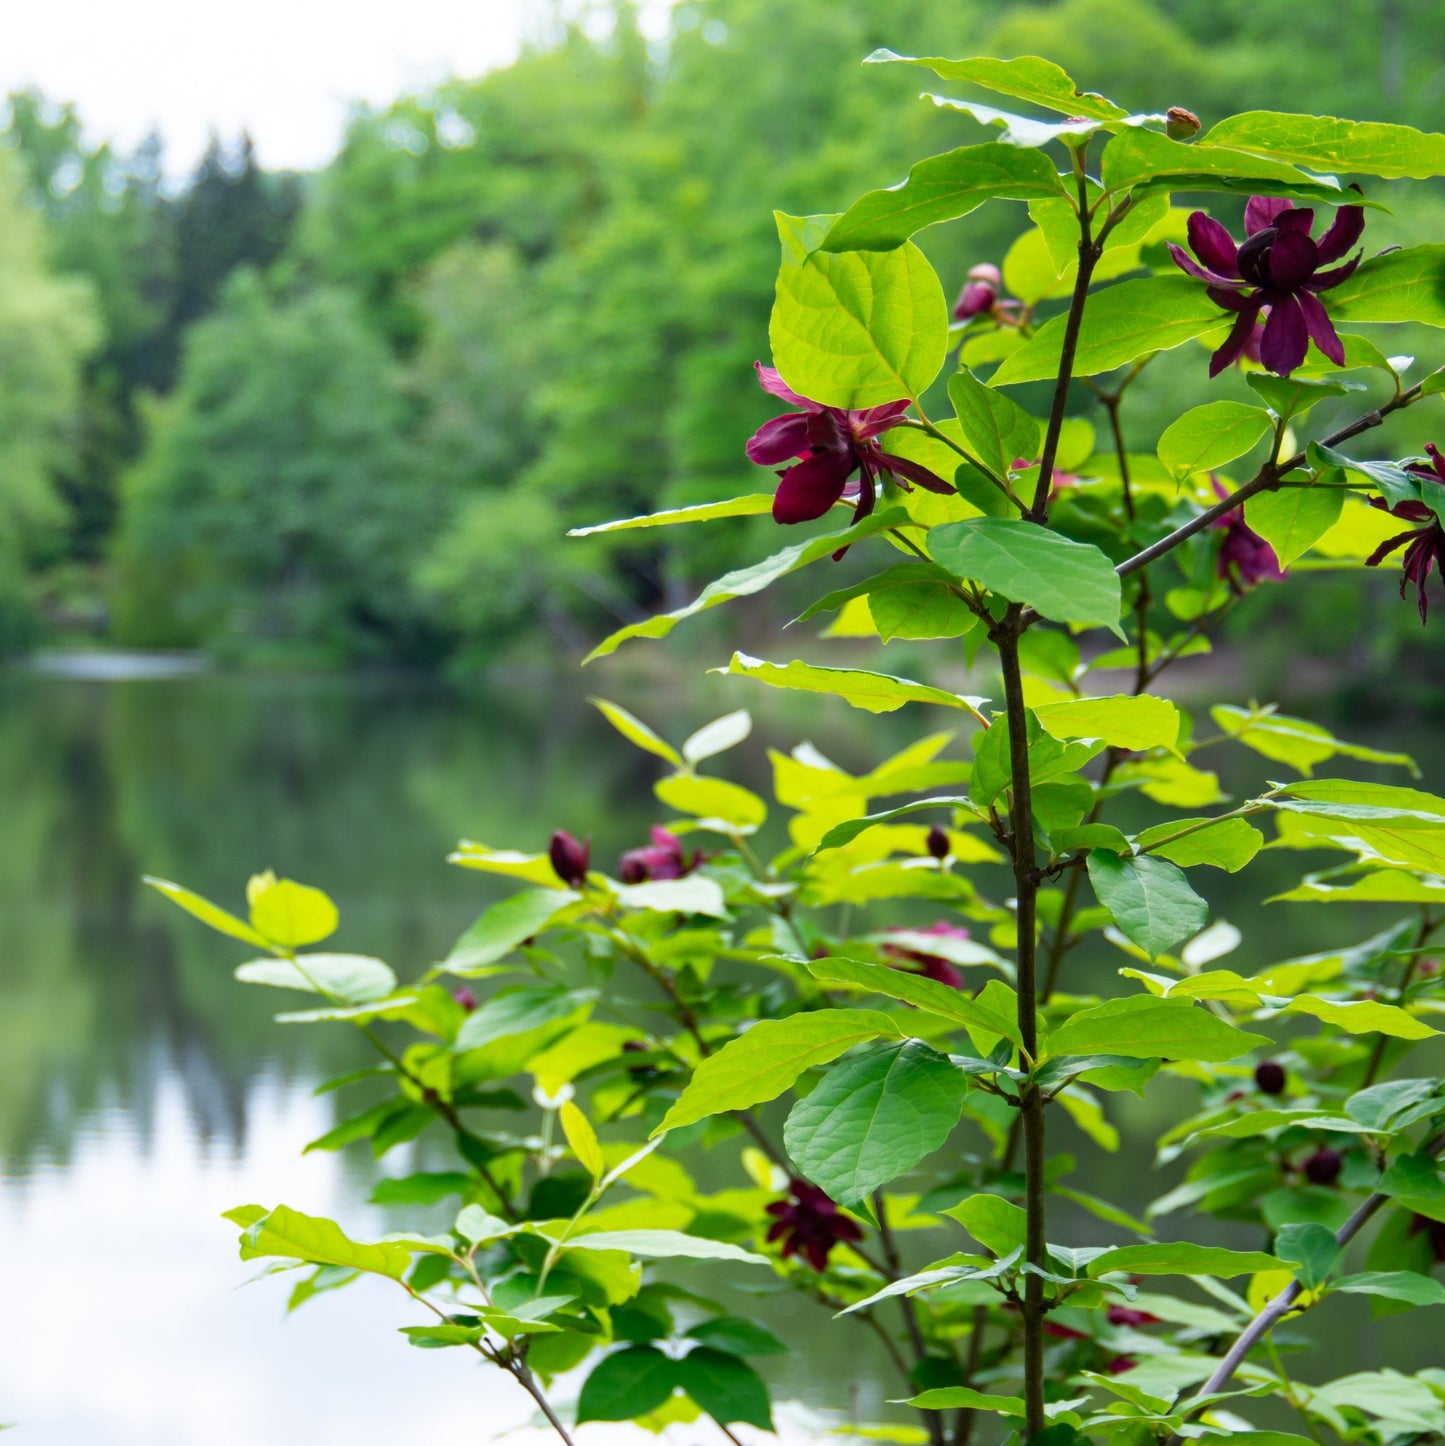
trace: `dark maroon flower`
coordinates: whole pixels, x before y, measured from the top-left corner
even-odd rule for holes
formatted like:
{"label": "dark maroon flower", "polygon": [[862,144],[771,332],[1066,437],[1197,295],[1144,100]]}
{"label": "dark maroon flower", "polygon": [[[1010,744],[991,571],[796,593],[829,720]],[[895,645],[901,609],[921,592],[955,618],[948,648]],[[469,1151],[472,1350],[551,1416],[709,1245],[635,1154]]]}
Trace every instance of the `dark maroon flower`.
{"label": "dark maroon flower", "polygon": [[1116,1304],[1108,1307],[1106,1314],[1109,1323],[1117,1326],[1140,1327],[1159,1323],[1159,1319],[1148,1312],[1131,1307]]}
{"label": "dark maroon flower", "polygon": [[1311,1183],[1318,1185],[1331,1185],[1338,1179],[1343,1167],[1343,1156],[1337,1151],[1326,1146],[1321,1146],[1303,1162],[1302,1170]]}
{"label": "dark maroon flower", "polygon": [[1135,1369],[1139,1363],[1134,1356],[1123,1355],[1114,1358],[1109,1362],[1108,1370],[1111,1375],[1119,1375]]}
{"label": "dark maroon flower", "polygon": [[932,825],[927,832],[925,843],[928,852],[932,857],[941,862],[948,858],[951,847],[947,832],[938,825]]}
{"label": "dark maroon flower", "polygon": [[570,887],[579,888],[584,885],[590,861],[590,839],[580,842],[568,832],[559,829],[553,833],[549,849],[549,858],[554,871],[561,880]]}
{"label": "dark maroon flower", "polygon": [[997,303],[1002,279],[999,268],[991,263],[980,263],[969,270],[966,283],[960,293],[953,310],[955,320],[966,321],[976,316],[991,312]]}
{"label": "dark maroon flower", "polygon": [[1246,240],[1238,247],[1224,227],[1201,210],[1190,214],[1187,237],[1194,256],[1170,242],[1171,256],[1183,270],[1209,283],[1208,296],[1237,317],[1229,335],[1211,358],[1210,375],[1216,376],[1240,357],[1263,310],[1266,318],[1260,344],[1260,360],[1267,369],[1286,377],[1304,362],[1310,340],[1336,365],[1344,365],[1344,348],[1317,295],[1342,283],[1358,265],[1362,252],[1332,271],[1318,269],[1343,257],[1363,234],[1364,210],[1358,205],[1339,206],[1333,223],[1317,242],[1310,237],[1315,213],[1278,198],[1252,197],[1245,208]]}
{"label": "dark maroon flower", "polygon": [[765,1209],[775,1219],[766,1236],[769,1241],[782,1241],[781,1256],[801,1255],[817,1272],[825,1271],[831,1249],[840,1242],[854,1242],[862,1239],[862,1232],[857,1224],[840,1213],[837,1205],[824,1191],[808,1182],[796,1178],[790,1181],[791,1198],[772,1202]]}
{"label": "dark maroon flower", "polygon": [[[924,951],[891,944],[883,944],[883,953],[901,964],[912,964],[918,967],[909,971],[954,988],[963,988],[964,980],[957,968],[946,958]],[[894,928],[886,932],[927,935],[967,940],[971,937],[967,928],[940,921],[921,929]]]}
{"label": "dark maroon flower", "polygon": [[1060,1339],[1073,1340],[1086,1340],[1090,1338],[1086,1332],[1052,1321],[1045,1321],[1043,1328],[1046,1334]]}
{"label": "dark maroon flower", "polygon": [[[923,465],[883,451],[875,438],[896,426],[910,404],[907,399],[868,409],[852,410],[824,406],[791,392],[776,370],[755,362],[762,389],[803,410],[778,416],[762,425],[747,443],[747,456],[757,465],[772,466],[795,457],[802,460],[778,473],[781,479],[771,511],[776,522],[790,525],[819,518],[845,496],[855,502],[855,522],[874,510],[877,478],[886,474],[906,488],[910,481],[943,495],[953,495],[954,488]],[[855,471],[861,475],[857,483],[849,483]]]}
{"label": "dark maroon flower", "polygon": [[[1445,576],[1445,532],[1437,515],[1423,502],[1407,500],[1391,505],[1384,498],[1373,498],[1370,505],[1389,511],[1392,516],[1425,525],[1398,534],[1382,542],[1366,561],[1366,566],[1376,566],[1399,547],[1406,544],[1400,586],[1401,598],[1410,582],[1416,586],[1418,605],[1422,626],[1427,622],[1428,602],[1426,583],[1433,568],[1438,568]],[[1430,482],[1445,483],[1445,457],[1433,443],[1426,446],[1431,465],[1413,464],[1405,469]]]}
{"label": "dark maroon flower", "polygon": [[1257,1065],[1254,1072],[1254,1078],[1257,1088],[1263,1093],[1274,1096],[1283,1094],[1286,1083],[1286,1073],[1282,1065],[1272,1060],[1265,1060]]}
{"label": "dark maroon flower", "polygon": [[478,1002],[473,992],[465,986],[460,986],[452,990],[452,997],[456,1004],[466,1013],[471,1013],[477,1008]]}
{"label": "dark maroon flower", "polygon": [[1417,1213],[1412,1215],[1408,1231],[1408,1235],[1426,1234],[1431,1248],[1435,1264],[1445,1263],[1445,1223]]}
{"label": "dark maroon flower", "polygon": [[695,851],[690,857],[686,856],[680,838],[661,826],[652,826],[651,831],[651,845],[631,850],[623,854],[620,861],[619,876],[624,884],[635,884],[650,880],[672,880],[681,878],[693,871],[704,857],[700,851]]}
{"label": "dark maroon flower", "polygon": [[[1216,574],[1229,583],[1231,591],[1240,595],[1247,589],[1266,581],[1279,581],[1284,575],[1273,548],[1246,523],[1241,507],[1215,521],[1212,526],[1225,532],[1216,560]],[[1213,482],[1214,490],[1222,502],[1231,495],[1216,478]]]}

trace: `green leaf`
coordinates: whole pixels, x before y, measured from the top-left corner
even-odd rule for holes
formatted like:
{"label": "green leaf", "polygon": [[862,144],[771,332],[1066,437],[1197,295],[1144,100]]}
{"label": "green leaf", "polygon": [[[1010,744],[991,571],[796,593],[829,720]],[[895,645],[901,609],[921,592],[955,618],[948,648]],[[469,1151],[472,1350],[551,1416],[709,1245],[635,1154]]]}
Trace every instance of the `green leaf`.
{"label": "green leaf", "polygon": [[301,954],[295,961],[269,958],[252,960],[237,967],[234,977],[241,982],[334,996],[348,1003],[369,1003],[388,997],[396,987],[396,975],[384,961],[367,956],[328,954]]}
{"label": "green leaf", "polygon": [[1008,396],[980,382],[968,370],[961,370],[950,377],[948,384],[949,398],[955,410],[965,448],[996,477],[1005,478],[1018,460],[1033,461],[1039,457],[1040,427],[1036,420]]}
{"label": "green leaf", "polygon": [[700,1063],[687,1086],[653,1135],[728,1111],[745,1109],[778,1097],[807,1070],[830,1061],[853,1047],[880,1037],[901,1038],[901,1032],[892,1018],[877,1011],[829,1009],[792,1015],[785,1019],[760,1021]]}
{"label": "green leaf", "polygon": [[1370,1129],[1386,1130],[1392,1128],[1398,1116],[1435,1097],[1441,1088],[1438,1081],[1426,1078],[1388,1081],[1356,1092],[1345,1102],[1345,1110],[1348,1115]]}
{"label": "green leaf", "polygon": [[578,893],[567,889],[538,888],[519,892],[491,905],[459,939],[441,966],[449,972],[463,976],[481,971],[505,957],[524,941],[543,931],[561,914],[583,897]]}
{"label": "green leaf", "polygon": [[1311,1015],[1352,1034],[1375,1032],[1398,1038],[1422,1039],[1434,1036],[1440,1032],[1397,1006],[1367,1000],[1355,1001],[1330,1001],[1311,995],[1303,995],[1289,1002],[1285,1012]]}
{"label": "green leaf", "polygon": [[597,1180],[605,1173],[605,1163],[600,1144],[594,1129],[580,1109],[570,1100],[566,1100],[559,1107],[558,1118],[568,1145],[577,1161]]}
{"label": "green leaf", "polygon": [[[1208,297],[1203,286],[1187,277],[1160,276],[1124,281],[1092,295],[1085,313],[1073,369],[1074,376],[1089,376],[1117,368],[1148,354],[1173,348],[1220,326],[1227,315]],[[1067,317],[1059,316],[1045,323],[1028,342],[1006,358],[992,378],[994,386],[1053,379],[1059,368]]]}
{"label": "green leaf", "polygon": [[514,1228],[499,1218],[491,1215],[478,1205],[467,1205],[459,1212],[454,1223],[454,1230],[472,1245],[499,1238],[512,1233]]}
{"label": "green leaf", "polygon": [[727,911],[723,889],[716,880],[699,873],[694,873],[679,879],[650,880],[634,885],[618,885],[614,896],[624,907],[662,913],[700,914],[725,919]]}
{"label": "green leaf", "polygon": [[294,1259],[322,1265],[334,1265],[400,1279],[411,1263],[411,1252],[401,1244],[364,1244],[351,1240],[334,1221],[302,1214],[282,1205],[253,1220],[243,1231],[240,1256],[244,1260],[271,1257]]}
{"label": "green leaf", "polygon": [[1330,487],[1288,487],[1256,494],[1245,502],[1244,519],[1273,549],[1281,567],[1287,567],[1307,551],[1340,519],[1345,495],[1343,489]]}
{"label": "green leaf", "polygon": [[922,252],[909,241],[891,250],[820,251],[817,218],[796,218],[775,212],[783,253],[769,330],[773,362],[792,390],[824,406],[858,409],[921,396],[941,370],[948,347],[948,310],[940,282]]}
{"label": "green leaf", "polygon": [[1159,459],[1176,481],[1182,481],[1197,472],[1211,470],[1246,454],[1272,430],[1272,421],[1265,409],[1234,401],[1215,401],[1190,409],[1167,427],[1158,444]]}
{"label": "green leaf", "polygon": [[588,1421],[628,1421],[657,1409],[671,1397],[678,1383],[677,1362],[650,1345],[633,1345],[604,1358],[595,1366],[582,1386],[578,1400],[576,1420],[579,1425]]}
{"label": "green leaf", "polygon": [[[1338,379],[1338,373],[1331,379],[1312,379],[1296,373],[1286,378],[1263,372],[1252,372],[1245,376],[1246,382],[1283,421],[1302,415],[1327,398],[1348,395],[1350,388]],[[1361,352],[1378,350],[1362,338],[1350,336],[1350,340]],[[1346,352],[1346,362],[1350,363],[1352,357]]]}
{"label": "green leaf", "polygon": [[1120,122],[1128,119],[1128,112],[1099,94],[1079,90],[1070,76],[1055,63],[1035,56],[1025,56],[1007,60],[984,57],[973,57],[959,60],[902,56],[886,49],[878,49],[867,58],[867,63],[902,63],[929,68],[942,79],[963,81],[1070,116],[1076,116],[1108,122]]}
{"label": "green leaf", "polygon": [[1281,1259],[1297,1266],[1296,1274],[1305,1289],[1312,1290],[1324,1283],[1343,1255],[1343,1248],[1338,1242],[1333,1231],[1318,1222],[1287,1223],[1278,1230],[1275,1242],[1275,1252]]}
{"label": "green leaf", "polygon": [[962,148],[921,161],[910,169],[907,179],[895,187],[866,193],[832,224],[821,246],[827,252],[887,250],[898,246],[923,228],[964,216],[992,198],[1023,200],[1066,194],[1054,164],[1045,155],[1006,144],[991,142]]}
{"label": "green leaf", "polygon": [[1044,1046],[1048,1057],[1107,1054],[1139,1059],[1160,1058],[1223,1062],[1270,1043],[1267,1038],[1239,1030],[1189,999],[1137,995],[1113,1000],[1077,1011],[1047,1037]]}
{"label": "green leaf", "polygon": [[1059,122],[1045,121],[999,109],[990,105],[925,92],[925,98],[932,100],[935,105],[967,114],[982,125],[998,127],[1003,143],[1015,147],[1036,149],[1058,140],[1074,143],[1102,128],[1100,122],[1084,118],[1067,119]]}
{"label": "green leaf", "polygon": [[[1276,712],[1272,707],[1247,709],[1222,704],[1211,709],[1211,717],[1221,730],[1264,757],[1285,764],[1309,778],[1314,764],[1339,754],[1369,762],[1402,765],[1418,776],[1413,760],[1406,754],[1386,752],[1353,744],[1332,736],[1328,730],[1309,721]],[[1311,792],[1295,786],[1289,790],[1291,796],[1316,799],[1333,798],[1363,802],[1373,801],[1350,791],[1370,786],[1329,780]],[[1416,806],[1402,803],[1403,808]]]}
{"label": "green leaf", "polygon": [[962,636],[976,628],[979,620],[958,593],[956,582],[942,569],[921,563],[914,565],[903,563],[892,569],[867,590],[868,607],[879,637],[884,643],[898,639],[931,639]]}
{"label": "green leaf", "polygon": [[442,1171],[438,1172],[418,1172],[406,1176],[380,1179],[373,1187],[369,1197],[370,1203],[386,1206],[417,1207],[432,1207],[455,1195],[462,1195],[470,1186],[472,1177],[460,1171]]}
{"label": "green leaf", "polygon": [[623,737],[641,749],[664,759],[676,767],[682,768],[684,760],[676,749],[625,708],[600,698],[593,697],[589,700]]}
{"label": "green leaf", "polygon": [[727,780],[680,773],[661,780],[653,786],[655,795],[670,808],[695,817],[716,819],[746,832],[752,832],[766,821],[767,808],[763,799],[751,791]]}
{"label": "green leaf", "polygon": [[830,828],[817,845],[815,853],[845,846],[870,828],[911,813],[940,808],[970,807],[970,799],[964,796],[950,795],[917,800],[873,814],[845,821]]}
{"label": "green leaf", "polygon": [[1445,328],[1445,243],[1430,243],[1367,258],[1348,279],[1329,292],[1329,314],[1335,322],[1419,322]]}
{"label": "green leaf", "polygon": [[717,502],[698,504],[572,529],[566,534],[571,537],[583,537],[600,533],[649,528],[735,517],[762,515],[771,511],[774,496],[770,493],[760,493]]}
{"label": "green leaf", "polygon": [[154,876],[144,876],[143,882],[155,889],[194,917],[220,933],[260,948],[269,948],[270,941],[240,919],[183,886]]}
{"label": "green leaf", "polygon": [[942,1213],[958,1221],[989,1253],[1001,1258],[1025,1244],[1027,1225],[1027,1211],[997,1195],[985,1193],[974,1195]]}
{"label": "green leaf", "polygon": [[1180,142],[1152,130],[1131,127],[1112,138],[1104,149],[1101,165],[1104,188],[1110,193],[1159,185],[1175,190],[1296,195],[1333,202],[1343,199],[1340,186],[1330,178],[1307,175],[1283,160],[1257,157],[1204,141]]}
{"label": "green leaf", "polygon": [[978,716],[978,707],[988,700],[958,694],[903,678],[859,669],[820,667],[797,661],[781,664],[764,661],[739,652],[734,654],[727,669],[710,670],[754,678],[771,686],[837,696],[851,705],[873,713],[892,712],[909,702],[931,703],[964,710]]}
{"label": "green leaf", "polygon": [[681,751],[686,762],[694,766],[703,761],[729,750],[744,741],[751,734],[752,722],[750,714],[744,710],[735,710],[699,728],[684,741]]}
{"label": "green leaf", "polygon": [[1208,906],[1192,889],[1182,871],[1174,864],[1148,854],[1124,859],[1106,850],[1094,850],[1088,856],[1087,869],[1098,900],[1106,908],[1126,936],[1155,959],[1202,928],[1208,919]]}
{"label": "green leaf", "polygon": [[968,1086],[966,1076],[952,1066],[947,1056],[916,1039],[879,1046],[830,1069],[819,1086],[794,1106],[785,1124],[784,1145],[800,1172],[845,1207],[855,1205],[908,1171],[945,1142],[958,1121]]}
{"label": "green leaf", "polygon": [[334,932],[338,923],[338,912],[332,900],[321,890],[286,879],[277,879],[268,873],[253,878],[248,885],[251,926],[266,939],[283,948],[297,948],[320,941]]}
{"label": "green leaf", "polygon": [[1183,1242],[1169,1242],[1121,1247],[1096,1258],[1088,1268],[1091,1276],[1119,1272],[1146,1275],[1214,1276],[1225,1280],[1239,1275],[1281,1270],[1283,1264],[1276,1256],[1256,1251],[1244,1252]]}
{"label": "green leaf", "polygon": [[635,637],[659,638],[667,635],[679,622],[728,601],[760,592],[782,577],[881,531],[909,523],[908,513],[901,508],[888,508],[872,514],[860,523],[837,531],[818,535],[784,549],[765,560],[726,574],[708,585],[692,603],[667,613],[656,615],[618,630],[596,646],[583,662],[587,663],[611,654],[624,642]]}
{"label": "green leaf", "polygon": [[1173,748],[1178,740],[1180,716],[1176,705],[1169,700],[1149,695],[1117,695],[1108,697],[1072,699],[1056,703],[1036,704],[1033,711],[1045,733],[1062,740],[1085,738],[1101,739],[1110,746],[1139,751],[1157,747]]}
{"label": "green leaf", "polygon": [[746,1317],[718,1316],[698,1323],[685,1332],[686,1338],[739,1355],[770,1355],[790,1353],[791,1347],[765,1326]]}
{"label": "green leaf", "polygon": [[936,561],[962,579],[975,581],[1010,601],[1025,603],[1049,619],[1085,625],[1101,625],[1117,631],[1121,607],[1120,581],[1109,558],[1096,546],[1071,540],[1020,518],[971,518],[934,527],[929,535],[929,547]]}
{"label": "green leaf", "polygon": [[993,1000],[970,996],[967,992],[907,971],[841,957],[808,960],[806,966],[814,977],[826,982],[855,984],[969,1028],[977,1028],[1009,1040],[1016,1045],[1022,1044],[1015,1011],[994,1006]]}
{"label": "green leaf", "polygon": [[680,1231],[659,1229],[627,1230],[591,1232],[571,1236],[565,1243],[566,1250],[618,1250],[643,1258],[669,1259],[674,1258],[726,1260],[742,1263],[769,1264],[768,1258],[725,1242],[686,1234]]}
{"label": "green leaf", "polygon": [[1445,1284],[1430,1276],[1410,1271],[1368,1271],[1341,1277],[1333,1283],[1332,1289],[1339,1292],[1370,1295],[1386,1299],[1402,1301],[1415,1306],[1445,1304]]}
{"label": "green leaf", "polygon": [[[1232,873],[1244,867],[1263,846],[1264,839],[1259,830],[1243,818],[1215,820],[1182,818],[1152,827],[1137,835],[1134,842],[1141,852],[1156,855],[1184,868],[1202,865],[1220,868]],[[1194,827],[1194,832],[1183,832]]]}
{"label": "green leaf", "polygon": [[1445,1196],[1445,1179],[1442,1175],[1440,1163],[1433,1155],[1423,1152],[1404,1154],[1392,1161],[1377,1186],[1378,1191],[1408,1200],[1440,1199]]}
{"label": "green leaf", "polygon": [[742,1423],[766,1431],[774,1430],[767,1386],[755,1370],[736,1356],[709,1346],[702,1346],[691,1351],[676,1364],[676,1381],[692,1400],[716,1421],[725,1426],[734,1423]]}
{"label": "green leaf", "polygon": [[969,1387],[942,1387],[925,1391],[900,1403],[926,1410],[945,1410],[960,1409],[989,1411],[1013,1417],[1023,1417],[1025,1413],[1022,1398],[989,1394]]}
{"label": "green leaf", "polygon": [[1247,151],[1317,170],[1339,171],[1391,178],[1433,179],[1445,172],[1445,135],[1423,133],[1408,126],[1264,111],[1249,111],[1230,116],[1214,126],[1203,139],[1207,143]]}
{"label": "green leaf", "polygon": [[574,990],[558,984],[519,986],[503,990],[483,1003],[465,1019],[457,1035],[455,1046],[458,1052],[479,1048],[495,1040],[524,1033],[567,1018],[592,1002],[597,997],[594,990]]}

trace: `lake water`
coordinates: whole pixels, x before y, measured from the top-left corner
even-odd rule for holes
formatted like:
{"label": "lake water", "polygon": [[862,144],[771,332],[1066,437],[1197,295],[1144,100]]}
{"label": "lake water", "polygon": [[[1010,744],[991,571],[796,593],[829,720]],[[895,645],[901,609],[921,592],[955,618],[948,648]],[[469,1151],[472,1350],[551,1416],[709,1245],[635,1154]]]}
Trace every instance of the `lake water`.
{"label": "lake water", "polygon": [[[521,1392],[451,1353],[410,1350],[394,1328],[414,1319],[380,1282],[365,1282],[285,1316],[283,1284],[250,1280],[220,1210],[256,1199],[338,1217],[359,1234],[396,1227],[365,1200],[377,1173],[364,1153],[300,1155],[333,1121],[333,1097],[313,1094],[321,1078],[367,1060],[348,1030],[290,1032],[270,1022],[275,1000],[230,979],[239,948],[189,921],[139,884],[143,872],[173,878],[238,909],[247,874],[265,866],[326,888],[342,908],[336,947],[387,957],[405,978],[442,954],[494,893],[488,881],[442,862],[457,837],[539,849],[555,826],[597,837],[602,858],[640,841],[655,815],[649,762],[622,744],[584,703],[582,680],[470,696],[396,679],[49,676],[0,671],[0,1422],[18,1422],[17,1442],[46,1446],[235,1446],[298,1442],[376,1446],[401,1440],[544,1439]],[[915,717],[875,720],[825,706],[775,718],[742,752],[746,766],[761,772],[764,746],[809,737],[858,769],[939,721]],[[840,1398],[836,1338],[825,1354],[806,1305],[785,1301],[805,1349],[772,1369],[788,1435],[803,1437],[818,1425],[806,1406]],[[1252,965],[1359,936],[1383,921],[1319,909],[1278,911]],[[1268,892],[1289,882],[1295,859],[1279,856],[1245,886],[1225,879],[1210,894],[1228,916],[1246,923]],[[846,1376],[865,1419],[895,1390],[873,1355],[850,1339]],[[722,683],[668,727],[673,735],[753,697]],[[1126,1132],[1156,1125],[1166,1100],[1123,1108]],[[1339,1364],[1364,1363],[1401,1336],[1376,1333]],[[721,1439],[704,1423],[673,1430],[677,1441]],[[1090,1182],[1109,1189],[1110,1161],[1094,1159]],[[1409,746],[1383,729],[1367,737],[1360,741]],[[602,1442],[616,1432],[592,1426],[583,1438]],[[1136,1206],[1174,1181],[1144,1188]],[[383,1165],[404,1172],[404,1152]]]}

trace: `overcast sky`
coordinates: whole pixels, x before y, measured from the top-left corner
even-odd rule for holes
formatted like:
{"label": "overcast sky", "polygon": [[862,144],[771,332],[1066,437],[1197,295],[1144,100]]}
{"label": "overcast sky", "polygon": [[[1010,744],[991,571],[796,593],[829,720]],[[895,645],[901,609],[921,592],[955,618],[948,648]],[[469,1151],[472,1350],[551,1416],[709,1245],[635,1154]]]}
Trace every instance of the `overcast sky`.
{"label": "overcast sky", "polygon": [[154,126],[165,137],[167,171],[184,174],[201,154],[213,127],[226,136],[248,128],[267,168],[315,168],[336,151],[350,101],[383,102],[452,74],[476,74],[514,59],[523,37],[537,34],[554,8],[547,0],[49,0],[0,0],[0,94],[34,85],[52,98],[76,102],[92,139],[109,138],[129,149]]}

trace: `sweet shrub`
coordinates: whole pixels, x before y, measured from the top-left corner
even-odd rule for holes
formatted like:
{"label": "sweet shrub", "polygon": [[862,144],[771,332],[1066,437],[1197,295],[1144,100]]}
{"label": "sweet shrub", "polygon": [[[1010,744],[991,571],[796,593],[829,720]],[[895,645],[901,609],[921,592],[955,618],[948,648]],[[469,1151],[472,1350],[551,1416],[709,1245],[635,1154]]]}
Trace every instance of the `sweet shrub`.
{"label": "sweet shrub", "polygon": [[[1445,1305],[1445,1088],[1410,1055],[1436,1037],[1445,997],[1431,952],[1445,914],[1445,798],[1378,774],[1415,767],[1266,706],[1217,703],[1205,723],[1156,691],[1167,668],[1202,651],[1241,595],[1316,556],[1362,569],[1402,547],[1421,613],[1445,515],[1445,479],[1424,412],[1445,381],[1368,338],[1379,322],[1445,327],[1445,243],[1393,247],[1388,202],[1402,181],[1445,174],[1445,138],[1395,126],[1254,111],[1205,128],[1184,108],[1131,116],[1041,59],[912,60],[874,55],[999,94],[1053,119],[954,101],[965,143],[834,215],[777,218],[783,252],[763,385],[790,405],[749,446],[782,480],[759,493],[614,525],[645,528],[768,513],[789,524],[849,507],[853,517],[712,583],[688,606],[622,629],[594,657],[810,567],[824,594],[802,616],[845,613],[849,634],[931,641],[974,665],[992,699],[881,672],[735,655],[723,672],[881,713],[920,704],[956,720],[970,757],[939,730],[855,776],[806,745],[773,754],[773,800],[732,780],[718,760],[750,734],[741,710],[677,741],[609,702],[600,705],[620,734],[658,760],[659,829],[610,876],[563,826],[534,854],[463,841],[450,861],[512,882],[441,961],[404,986],[380,959],[318,951],[337,915],[319,891],[265,874],[251,880],[245,919],[162,880],[157,889],[255,954],[237,978],[310,996],[286,1022],[360,1030],[378,1050],[377,1070],[337,1088],[364,1098],[316,1148],[368,1143],[377,1158],[426,1131],[455,1145],[453,1168],[388,1180],[379,1199],[448,1210],[446,1229],[369,1241],[284,1204],[236,1208],[242,1255],[295,1269],[294,1304],[371,1274],[394,1283],[410,1344],[480,1356],[530,1394],[562,1439],[591,1419],[771,1428],[773,1407],[755,1360],[789,1346],[748,1315],[760,1292],[796,1293],[884,1347],[919,1425],[863,1423],[870,1437],[957,1446],[976,1440],[1301,1443],[1303,1435],[1383,1446],[1445,1434],[1445,1369],[1362,1371],[1314,1385],[1291,1375],[1271,1333],[1362,1294],[1377,1314]],[[1265,844],[1307,857],[1279,909],[1350,902],[1383,914],[1368,937],[1243,973],[1227,966],[1240,934],[1209,915],[1209,871],[1244,869]],[[1174,1182],[1140,1214],[1071,1185],[1062,1121],[1103,1152],[1120,1148],[1111,1097],[1166,1081],[1196,1098],[1156,1142]],[[956,309],[912,235],[988,204],[1026,206],[1029,223],[997,271],[981,258]],[[1129,434],[1129,389],[1170,352],[1180,410],[1152,449]],[[1247,798],[1226,798],[1208,761],[1224,749],[1258,756],[1260,781]],[[1369,432],[1397,413],[1416,429],[1403,461],[1367,457]],[[1086,957],[1117,962],[1118,986],[1096,996],[1078,966]],[[1223,221],[1172,199],[1210,196]],[[1316,774],[1337,760],[1370,780]],[[1098,1245],[1070,1242],[1088,1216]]]}

